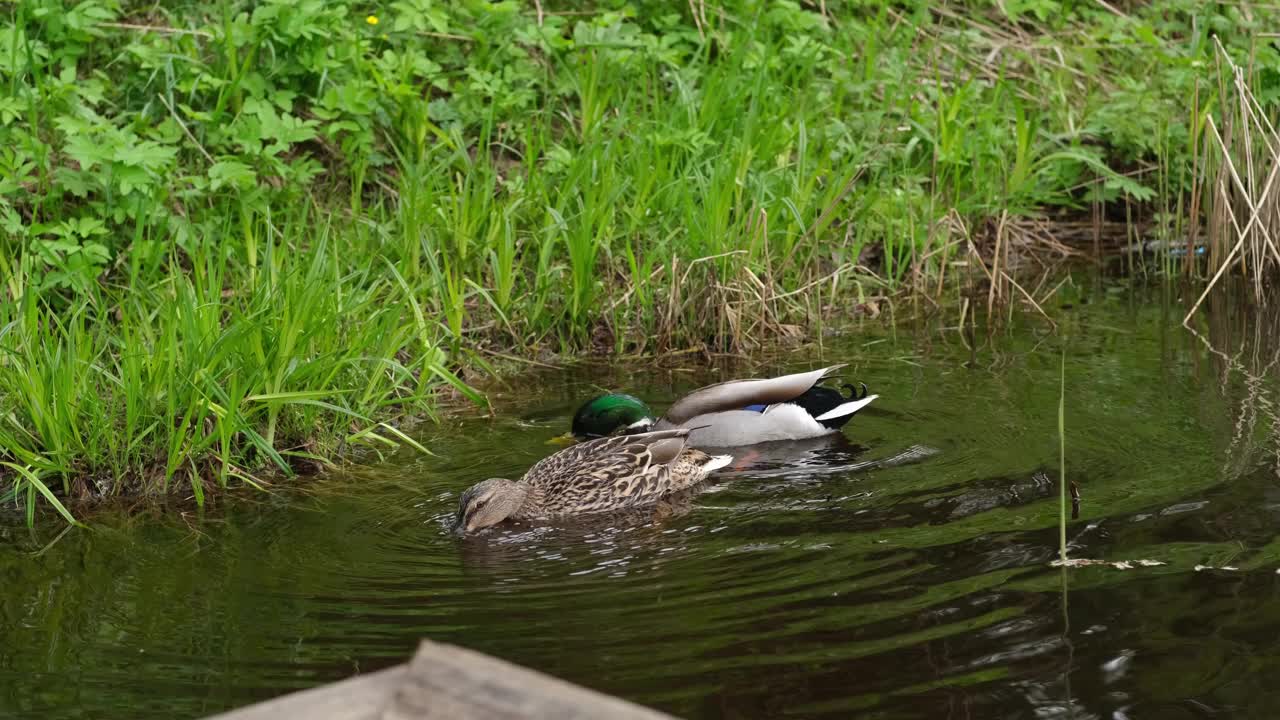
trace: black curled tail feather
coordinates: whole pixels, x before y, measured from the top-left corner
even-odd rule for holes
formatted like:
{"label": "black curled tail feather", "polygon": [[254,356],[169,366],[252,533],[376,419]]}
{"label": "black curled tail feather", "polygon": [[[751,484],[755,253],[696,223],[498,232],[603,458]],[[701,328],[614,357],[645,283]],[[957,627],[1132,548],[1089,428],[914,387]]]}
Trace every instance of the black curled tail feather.
{"label": "black curled tail feather", "polygon": [[[814,386],[790,402],[803,408],[811,416],[816,418],[847,402],[863,399],[867,396],[868,392],[865,384],[861,384],[861,396],[851,384],[846,384],[840,387],[847,388],[850,394],[846,397],[837,389],[819,386]],[[830,430],[837,430],[844,426],[852,418],[852,414],[817,421]]]}
{"label": "black curled tail feather", "polygon": [[849,394],[847,398],[848,401],[859,400],[865,399],[868,396],[869,392],[865,383],[860,382],[859,385],[861,393],[850,383],[846,383],[840,386],[848,390]]}

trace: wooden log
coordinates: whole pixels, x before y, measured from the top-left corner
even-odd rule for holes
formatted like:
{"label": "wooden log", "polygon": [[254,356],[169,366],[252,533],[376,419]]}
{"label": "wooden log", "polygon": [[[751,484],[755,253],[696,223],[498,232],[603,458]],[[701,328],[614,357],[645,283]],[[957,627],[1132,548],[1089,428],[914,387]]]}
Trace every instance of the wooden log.
{"label": "wooden log", "polygon": [[568,683],[568,682],[460,647],[424,640],[410,663],[291,694],[208,718],[207,720],[676,720],[671,716]]}
{"label": "wooden log", "polygon": [[290,720],[294,718],[312,720],[378,720],[380,713],[407,673],[409,667],[405,664],[315,688],[297,692],[212,717],[207,720]]}
{"label": "wooden log", "polygon": [[424,640],[381,716],[382,720],[675,720],[670,716],[566,682],[556,678],[463,648]]}

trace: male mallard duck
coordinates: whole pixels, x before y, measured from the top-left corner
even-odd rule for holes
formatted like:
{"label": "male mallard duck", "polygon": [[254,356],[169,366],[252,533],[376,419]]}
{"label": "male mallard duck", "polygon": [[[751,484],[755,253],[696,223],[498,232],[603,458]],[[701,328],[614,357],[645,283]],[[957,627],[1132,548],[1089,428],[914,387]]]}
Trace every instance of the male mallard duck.
{"label": "male mallard duck", "polygon": [[685,445],[691,429],[669,429],[660,431],[595,439],[563,449],[534,464],[519,481],[495,478],[478,483],[461,494],[456,522],[459,532],[470,532],[508,520],[542,520],[588,513],[626,509],[653,503],[670,494],[694,486],[715,470],[729,464],[733,457],[726,455],[713,456]]}
{"label": "male mallard duck", "polygon": [[585,403],[575,414],[571,434],[576,440],[636,432],[684,427],[693,429],[688,439],[692,445],[700,447],[735,447],[776,440],[801,440],[838,432],[856,412],[876,399],[879,395],[868,395],[864,384],[860,394],[847,384],[848,396],[819,384],[827,375],[845,366],[841,364],[822,369],[772,378],[728,381],[698,389],[678,400],[657,420],[644,402],[630,395],[615,393],[601,395]]}

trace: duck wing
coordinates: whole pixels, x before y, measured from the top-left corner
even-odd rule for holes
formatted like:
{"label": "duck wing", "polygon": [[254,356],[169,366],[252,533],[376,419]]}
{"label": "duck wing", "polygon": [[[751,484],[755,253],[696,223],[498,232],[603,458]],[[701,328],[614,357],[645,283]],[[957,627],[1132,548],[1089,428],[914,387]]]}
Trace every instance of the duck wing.
{"label": "duck wing", "polygon": [[844,363],[817,370],[765,379],[733,380],[705,387],[695,391],[676,401],[663,416],[663,420],[672,425],[679,425],[701,415],[741,409],[751,405],[769,405],[792,400],[803,394],[833,372],[844,367]]}
{"label": "duck wing", "polygon": [[686,441],[690,430],[681,428],[631,435],[595,439],[566,448],[538,462],[525,474],[525,481],[540,490],[544,512],[551,515],[588,512],[630,507],[652,502],[676,489],[672,475],[673,468],[682,467]]}

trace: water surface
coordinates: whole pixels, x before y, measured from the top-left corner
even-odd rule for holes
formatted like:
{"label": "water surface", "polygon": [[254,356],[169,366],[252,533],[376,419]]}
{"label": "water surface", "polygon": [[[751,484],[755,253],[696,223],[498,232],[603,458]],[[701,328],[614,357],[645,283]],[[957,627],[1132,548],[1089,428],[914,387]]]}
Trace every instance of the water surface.
{"label": "water surface", "polygon": [[[1177,291],[1086,279],[1054,302],[1059,334],[1030,316],[994,333],[947,330],[955,316],[826,338],[822,346],[691,370],[658,360],[524,375],[493,391],[498,418],[460,417],[423,429],[434,458],[404,454],[272,496],[252,494],[203,512],[182,508],[95,514],[92,532],[63,531],[51,516],[29,533],[16,515],[0,516],[0,717],[171,718],[195,717],[401,662],[422,636],[463,645],[688,718],[1129,718],[1272,717],[1280,702],[1280,575],[1278,458],[1275,383],[1277,329],[1226,300],[1209,305],[1199,338],[1182,328]],[[575,406],[598,387],[627,388],[661,406],[688,389],[724,378],[808,368],[847,360],[846,378],[865,382],[882,398],[832,441],[757,448],[705,490],[639,515],[579,526],[505,530],[462,541],[445,532],[460,489],[487,476],[515,477],[551,449],[544,441],[565,430]],[[1166,562],[1155,567],[1057,569],[1057,408],[1063,347],[1066,367],[1067,472],[1083,493],[1082,516],[1067,528],[1073,557]],[[907,464],[875,464],[915,445],[939,453]]]}

